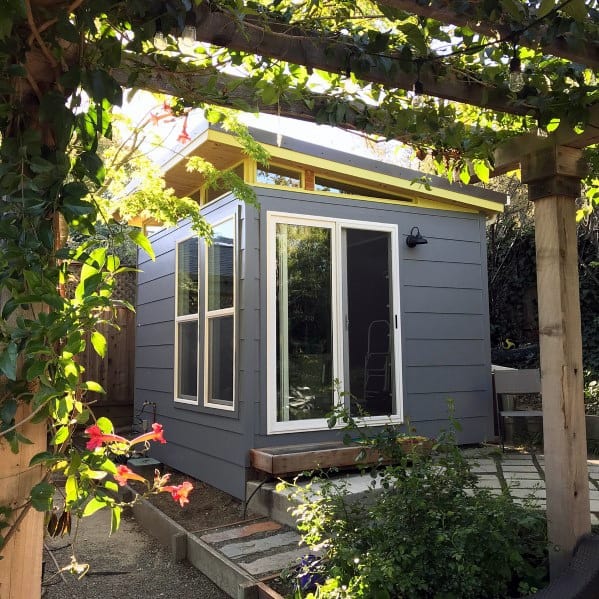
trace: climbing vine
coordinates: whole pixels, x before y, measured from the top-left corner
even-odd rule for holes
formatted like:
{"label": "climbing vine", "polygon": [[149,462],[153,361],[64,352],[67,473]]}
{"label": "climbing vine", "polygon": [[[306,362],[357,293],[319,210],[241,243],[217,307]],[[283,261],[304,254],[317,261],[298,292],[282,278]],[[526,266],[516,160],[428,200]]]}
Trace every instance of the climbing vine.
{"label": "climbing vine", "polygon": [[[15,451],[28,441],[20,431],[24,419],[49,425],[50,449],[33,459],[44,466],[43,477],[27,498],[0,509],[0,534],[7,538],[27,508],[50,509],[53,493],[49,472],[63,472],[69,482],[67,508],[83,514],[92,501],[108,504],[113,489],[104,481],[116,471],[110,460],[93,449],[79,450],[72,441],[77,426],[98,426],[103,435],[114,434],[107,422],[95,423],[85,400],[86,392],[99,390],[96,382],[88,380],[77,358],[89,342],[100,356],[106,352],[105,340],[97,325],[103,320],[115,325],[111,292],[116,278],[127,268],[93,239],[106,187],[114,178],[114,163],[101,153],[103,140],[113,137],[113,107],[121,104],[124,87],[141,87],[181,97],[180,108],[210,104],[245,110],[262,110],[363,131],[368,134],[413,143],[419,157],[431,156],[439,171],[451,178],[488,180],[496,145],[520,132],[549,133],[563,127],[583,132],[599,97],[595,66],[599,23],[596,0],[493,1],[439,0],[412,3],[404,0],[304,2],[289,0],[242,2],[227,0],[132,0],[124,3],[111,0],[5,0],[0,16],[0,439]],[[201,234],[209,233],[191,201],[178,201],[155,179],[150,188],[131,195],[121,214],[153,213],[164,222],[190,216]],[[599,162],[596,148],[589,148],[588,206],[598,201]],[[519,92],[508,89],[509,61],[515,55],[524,69],[525,85]],[[70,262],[82,262],[82,275],[73,297],[64,294]],[[452,10],[458,24],[449,27],[434,19],[435,10]],[[216,186],[219,175],[206,163],[191,164]],[[189,18],[196,26],[198,42],[179,39]],[[151,246],[140,231],[122,233],[151,254]],[[84,241],[75,248],[65,242],[76,234]],[[226,183],[243,189],[230,173]],[[424,95],[418,107],[412,106],[414,95]],[[155,33],[161,33],[166,43],[156,44]],[[450,96],[449,101],[436,99],[434,94]],[[249,149],[252,141],[238,131]],[[589,49],[587,66],[581,49]]]}

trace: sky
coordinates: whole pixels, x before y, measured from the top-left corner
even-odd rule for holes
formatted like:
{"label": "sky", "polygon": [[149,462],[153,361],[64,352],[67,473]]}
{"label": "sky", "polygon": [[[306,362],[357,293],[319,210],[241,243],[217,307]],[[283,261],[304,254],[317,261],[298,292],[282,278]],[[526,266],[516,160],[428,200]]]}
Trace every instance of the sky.
{"label": "sky", "polygon": [[[343,148],[346,152],[402,166],[410,166],[411,150],[396,142],[384,142],[376,143],[369,141],[362,135],[326,125],[320,125],[274,115],[239,113],[240,120],[250,126],[277,133],[281,135],[335,149]],[[155,125],[148,126],[160,141],[160,147],[154,142],[144,147],[145,153],[158,164],[162,164],[171,158],[174,154],[185,150],[185,145],[178,142],[177,138],[181,132],[183,125],[183,118],[171,119],[165,118]],[[149,118],[152,113],[156,115],[161,113],[161,101],[150,93],[138,91],[130,97],[125,93],[126,99],[121,110],[134,124]],[[192,140],[206,127],[201,109],[191,110],[188,118],[187,131]]]}

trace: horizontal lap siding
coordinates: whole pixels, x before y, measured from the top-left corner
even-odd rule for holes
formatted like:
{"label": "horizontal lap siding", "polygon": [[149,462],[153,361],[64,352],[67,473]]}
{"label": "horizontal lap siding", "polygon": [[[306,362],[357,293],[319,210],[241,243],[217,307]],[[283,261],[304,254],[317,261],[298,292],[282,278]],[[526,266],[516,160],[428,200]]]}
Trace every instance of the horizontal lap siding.
{"label": "horizontal lap siding", "polygon": [[[454,402],[455,412],[463,427],[459,440],[465,443],[482,441],[490,437],[492,429],[489,328],[486,269],[485,224],[484,217],[456,212],[426,210],[410,205],[387,205],[330,198],[326,200],[302,195],[299,202],[293,200],[294,194],[276,190],[261,190],[262,245],[265,243],[266,211],[271,211],[397,224],[399,233],[399,270],[402,337],[402,363],[404,416],[420,433],[435,436],[448,425],[448,399]],[[315,442],[339,435],[335,431],[266,435],[266,371],[261,376],[262,394],[257,400],[260,409],[261,421],[255,440],[257,446]],[[404,241],[415,225],[429,243],[408,249]],[[262,286],[260,298],[262,307],[266,301],[266,285]],[[265,273],[266,251],[261,255],[261,269]],[[261,345],[263,353],[267,349],[263,338]],[[266,336],[266,327],[263,323],[261,335]]]}
{"label": "horizontal lap siding", "polygon": [[[234,413],[203,408],[200,396],[200,406],[174,402],[175,262],[176,242],[194,235],[188,222],[175,228],[159,232],[151,238],[156,257],[155,262],[140,253],[137,317],[136,380],[136,413],[141,410],[144,402],[156,403],[156,420],[163,424],[168,444],[152,447],[152,455],[169,466],[201,479],[239,497],[243,497],[246,465],[249,445],[245,422],[240,418],[248,401],[247,392],[241,392],[242,387],[254,387],[254,365],[251,366],[249,377],[243,370],[243,355],[238,345],[238,387],[238,412]],[[245,292],[244,283],[246,270],[245,235],[241,234],[238,240],[238,265],[240,277],[238,291],[238,323],[240,335],[244,337],[245,305]],[[205,210],[208,220],[214,222],[236,211],[238,205],[229,198],[216,202]],[[138,419],[151,421],[152,406],[146,406]],[[204,283],[200,280],[201,294]]]}
{"label": "horizontal lap siding", "polygon": [[[442,426],[447,417],[450,401],[454,404],[455,415],[465,427],[461,437],[462,442],[481,441],[492,435],[492,409],[490,381],[490,351],[486,263],[485,224],[483,219],[478,217],[456,219],[441,212],[435,220],[418,226],[429,242],[412,250],[403,245],[400,272],[402,301],[404,389],[405,393],[404,402],[405,414],[418,431],[426,430],[435,422]],[[461,241],[454,238],[457,230],[461,236]]]}

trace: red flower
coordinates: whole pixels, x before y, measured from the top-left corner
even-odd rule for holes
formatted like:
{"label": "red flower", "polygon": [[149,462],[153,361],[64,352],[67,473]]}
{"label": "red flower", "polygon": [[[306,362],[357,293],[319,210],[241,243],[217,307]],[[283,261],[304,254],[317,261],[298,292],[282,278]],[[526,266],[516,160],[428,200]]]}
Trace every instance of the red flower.
{"label": "red flower", "polygon": [[152,423],[152,432],[145,433],[134,438],[130,443],[131,447],[132,446],[139,443],[150,441],[157,441],[165,445],[166,441],[163,435],[163,426],[157,423]]}
{"label": "red flower", "polygon": [[185,144],[191,141],[191,138],[188,133],[185,127],[183,127],[183,128],[177,139],[177,143]]}
{"label": "red flower", "polygon": [[189,502],[188,495],[193,489],[193,485],[188,480],[179,485],[162,487],[161,491],[170,492],[173,499],[179,502],[181,507],[182,507]]}
{"label": "red flower", "polygon": [[188,133],[187,129],[188,115],[186,114],[184,118],[181,132],[179,135],[177,139],[178,142],[183,144],[187,143],[191,141],[191,138]]}
{"label": "red flower", "polygon": [[117,468],[117,473],[113,476],[120,486],[124,486],[128,480],[136,480],[142,482],[147,482],[145,478],[135,473],[125,465],[118,465]]}
{"label": "red flower", "polygon": [[127,439],[118,435],[110,434],[106,434],[102,432],[98,425],[94,424],[86,428],[85,432],[90,438],[86,445],[86,449],[93,451],[95,449],[102,446],[105,443],[123,443],[128,444]]}

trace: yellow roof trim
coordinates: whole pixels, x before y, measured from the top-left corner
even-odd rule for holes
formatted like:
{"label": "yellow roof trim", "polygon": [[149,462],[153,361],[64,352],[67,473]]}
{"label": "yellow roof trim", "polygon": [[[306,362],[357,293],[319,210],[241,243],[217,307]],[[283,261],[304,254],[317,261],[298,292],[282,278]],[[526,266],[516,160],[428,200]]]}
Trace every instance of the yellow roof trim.
{"label": "yellow roof trim", "polygon": [[336,198],[352,199],[353,200],[371,202],[379,204],[388,204],[395,205],[400,204],[410,206],[414,206],[465,213],[477,213],[480,211],[471,207],[419,198],[412,201],[408,199],[404,200],[399,199],[381,198],[351,194],[342,194],[318,190],[308,190],[300,188],[295,188],[283,186],[276,186],[258,183],[252,183],[252,187],[267,189],[271,189],[275,188],[293,192],[301,193],[313,196],[315,195]]}
{"label": "yellow roof trim", "polygon": [[[430,190],[415,187],[410,181],[377,172],[377,182],[394,188],[403,192],[418,205],[425,207],[434,207],[430,204],[426,204],[421,200],[430,200],[442,203],[444,201],[470,208],[474,207],[486,212],[494,213],[503,212],[504,207],[501,203],[465,195],[455,191],[434,187]],[[301,165],[308,166],[318,174],[318,169],[332,171],[340,175],[348,176],[355,180],[372,181],[372,171],[359,167],[350,166],[341,163],[268,144],[262,144],[269,153],[273,159],[282,159]],[[241,144],[231,135],[220,131],[209,129],[208,134],[209,140],[241,148]],[[387,200],[388,203],[398,203],[394,200]],[[365,196],[355,196],[363,200]],[[448,207],[443,205],[444,210]]]}

